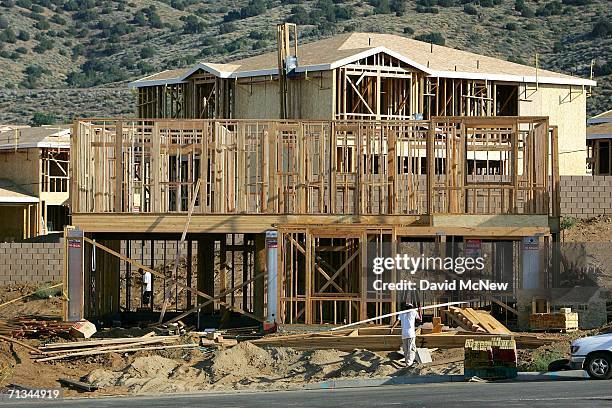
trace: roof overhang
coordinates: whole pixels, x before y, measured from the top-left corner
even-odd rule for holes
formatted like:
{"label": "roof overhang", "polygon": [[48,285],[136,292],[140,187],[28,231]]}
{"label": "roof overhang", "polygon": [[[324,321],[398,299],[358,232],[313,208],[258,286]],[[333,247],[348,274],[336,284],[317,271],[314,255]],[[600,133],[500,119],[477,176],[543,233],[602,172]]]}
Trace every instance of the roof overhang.
{"label": "roof overhang", "polygon": [[[507,82],[535,83],[586,86],[597,86],[596,81],[572,77],[563,78],[542,76],[525,76],[506,74],[492,74],[472,72],[452,71],[438,71],[425,66],[383,46],[378,46],[330,63],[298,66],[294,71],[300,73],[332,70],[382,52],[387,54],[433,77],[438,77],[464,79],[476,79]],[[258,70],[236,71],[220,71],[205,63],[199,63],[179,77],[160,80],[146,80],[156,74],[128,83],[129,88],[185,83],[187,78],[199,70],[203,70],[220,78],[237,78],[278,75],[278,69],[274,68]]]}
{"label": "roof overhang", "polygon": [[587,140],[609,139],[612,139],[612,133],[595,133],[593,134],[587,134],[586,137]]}
{"label": "roof overhang", "polygon": [[597,82],[592,80],[570,77],[564,78],[541,76],[524,76],[508,74],[498,74],[476,73],[456,71],[433,71],[435,72],[432,76],[436,77],[447,78],[485,80],[505,82],[534,83],[583,86],[596,86]]}
{"label": "roof overhang", "polygon": [[587,120],[587,124],[590,125],[592,125],[606,123],[612,122],[612,118],[591,118]]}
{"label": "roof overhang", "polygon": [[38,142],[36,143],[28,143],[6,144],[0,145],[0,150],[13,150],[17,149],[38,148],[59,148],[70,149],[70,142]]}
{"label": "roof overhang", "polygon": [[31,196],[19,196],[21,197],[4,196],[2,195],[2,191],[0,191],[0,205],[7,204],[29,204],[38,203],[39,199],[35,197]]}

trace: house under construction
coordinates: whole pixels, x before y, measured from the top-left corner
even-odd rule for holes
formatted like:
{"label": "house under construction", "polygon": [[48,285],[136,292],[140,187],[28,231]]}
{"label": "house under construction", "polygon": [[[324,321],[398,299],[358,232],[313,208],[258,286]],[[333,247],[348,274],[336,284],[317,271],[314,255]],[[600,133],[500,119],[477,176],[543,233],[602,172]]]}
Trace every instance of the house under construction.
{"label": "house under construction", "polygon": [[[484,252],[490,243],[505,241],[509,245],[492,253],[485,277],[510,281],[510,289],[494,298],[485,292],[473,293],[485,302],[507,305],[516,301],[517,291],[554,285],[554,269],[549,275],[544,258],[531,262],[522,241],[541,243],[557,241],[559,229],[559,154],[562,145],[569,149],[574,140],[568,122],[584,123],[586,87],[594,84],[590,81],[395,36],[376,34],[347,34],[304,45],[291,44],[288,25],[280,25],[278,54],[268,54],[226,64],[201,63],[191,68],[156,74],[131,83],[138,91],[138,118],[90,119],[76,121],[71,149],[71,193],[73,225],[80,231],[68,231],[68,292],[84,294],[71,298],[68,314],[102,317],[140,309],[133,276],[149,270],[160,293],[153,301],[153,310],[177,319],[192,311],[208,313],[233,311],[260,321],[266,319],[286,323],[330,323],[353,322],[396,310],[400,298],[372,289],[368,269],[373,257],[392,253],[411,243],[430,243],[438,249],[447,244],[470,242]],[[448,299],[450,295],[441,291],[420,299],[426,303]],[[496,276],[500,264],[520,265],[508,276]],[[172,266],[177,247],[185,261],[180,268]]]}

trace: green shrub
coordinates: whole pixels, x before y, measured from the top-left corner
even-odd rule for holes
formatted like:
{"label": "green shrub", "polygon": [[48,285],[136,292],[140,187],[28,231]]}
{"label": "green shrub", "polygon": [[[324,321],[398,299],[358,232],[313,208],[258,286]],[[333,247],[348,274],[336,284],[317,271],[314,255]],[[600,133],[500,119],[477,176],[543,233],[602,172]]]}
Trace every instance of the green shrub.
{"label": "green shrub", "polygon": [[509,22],[505,24],[504,28],[511,31],[516,31],[518,27],[519,26],[515,23],[513,22]]}
{"label": "green shrub", "polygon": [[560,225],[561,230],[569,229],[576,225],[578,223],[578,219],[574,217],[562,217]]}
{"label": "green shrub", "polygon": [[1,32],[0,33],[0,42],[13,43],[17,42],[17,37],[12,29],[10,27],[8,28],[7,28]]}
{"label": "green shrub", "polygon": [[551,1],[536,10],[536,15],[541,16],[560,15],[562,11],[562,6],[560,2],[558,1]]}
{"label": "green shrub", "polygon": [[223,23],[219,25],[219,33],[222,34],[226,34],[235,32],[237,29],[237,27],[232,23]]}
{"label": "green shrub", "polygon": [[30,35],[27,31],[21,30],[18,35],[18,39],[22,41],[29,41],[30,39]]}
{"label": "green shrub", "polygon": [[264,48],[267,46],[267,42],[263,40],[258,40],[253,43],[252,48],[254,50],[256,50]]}
{"label": "green shrub", "polygon": [[595,24],[591,32],[591,37],[596,38],[608,38],[612,36],[612,22],[608,20],[601,20]]}
{"label": "green shrub", "polygon": [[526,6],[522,8],[521,12],[521,16],[525,18],[531,18],[535,16],[535,12],[530,8]]}
{"label": "green shrub", "polygon": [[403,32],[404,34],[408,34],[410,35],[414,33],[416,31],[411,27],[407,26],[403,28]]}
{"label": "green shrub", "polygon": [[474,6],[470,4],[465,4],[464,7],[463,11],[468,14],[471,15],[476,15],[478,14],[478,10]]}
{"label": "green shrub", "polygon": [[443,35],[441,33],[437,32],[431,32],[433,33],[424,34],[413,37],[417,40],[443,46],[444,44],[445,46],[445,39]]}
{"label": "green shrub", "polygon": [[557,351],[549,351],[544,354],[538,355],[528,364],[523,364],[519,363],[519,370],[522,371],[540,372],[544,372],[548,371],[548,365],[554,361],[566,358],[561,352]]}
{"label": "green shrub", "polygon": [[[60,296],[62,293],[62,287],[60,286],[55,287],[51,288],[52,284],[42,284],[37,290],[34,295],[36,297],[40,299],[45,299],[56,296]],[[36,112],[33,117],[32,121],[32,125],[34,126],[49,125],[54,124],[57,119],[53,115],[45,114],[41,112]]]}
{"label": "green shrub", "polygon": [[[194,15],[189,15],[181,19],[184,21],[183,32],[186,34],[191,34],[202,33],[205,29],[206,26],[203,20]],[[220,24],[223,25],[225,24]]]}
{"label": "green shrub", "polygon": [[47,30],[50,28],[50,24],[48,21],[44,20],[40,21],[38,21],[35,25],[36,28],[40,30]]}
{"label": "green shrub", "polygon": [[595,63],[593,71],[595,76],[604,76],[612,74],[612,61],[606,61],[608,62],[600,63]]}
{"label": "green shrub", "polygon": [[147,59],[153,57],[155,54],[155,50],[153,47],[149,46],[144,46],[140,51],[140,58],[145,59]]}

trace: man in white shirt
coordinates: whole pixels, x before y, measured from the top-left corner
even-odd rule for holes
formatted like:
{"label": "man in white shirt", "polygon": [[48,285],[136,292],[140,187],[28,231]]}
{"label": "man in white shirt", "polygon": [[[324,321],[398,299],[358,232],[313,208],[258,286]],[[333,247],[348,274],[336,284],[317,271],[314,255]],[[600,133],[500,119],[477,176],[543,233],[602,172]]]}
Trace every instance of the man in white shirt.
{"label": "man in white shirt", "polygon": [[[416,324],[416,320],[422,320],[420,315],[416,310],[412,310],[399,315],[399,319],[393,326],[393,327],[397,326],[397,322],[401,322],[402,334],[402,345],[407,368],[413,365],[416,353],[416,334],[415,330]],[[414,306],[410,303],[406,303],[406,310],[414,309]]]}
{"label": "man in white shirt", "polygon": [[152,286],[151,277],[151,273],[147,271],[143,275],[143,281],[142,279],[143,287],[143,305],[145,306],[149,306],[151,301]]}

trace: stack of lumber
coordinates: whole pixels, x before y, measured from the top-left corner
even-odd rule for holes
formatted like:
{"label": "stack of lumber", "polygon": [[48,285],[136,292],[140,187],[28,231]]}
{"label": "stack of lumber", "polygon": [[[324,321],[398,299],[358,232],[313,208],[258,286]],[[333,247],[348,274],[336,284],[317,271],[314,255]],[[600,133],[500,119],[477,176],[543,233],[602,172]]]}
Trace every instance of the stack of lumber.
{"label": "stack of lumber", "polygon": [[479,333],[498,334],[505,335],[512,334],[512,332],[496,319],[487,312],[482,310],[477,310],[470,308],[449,307],[449,310],[445,311],[447,317],[454,322],[460,327],[466,330]]}
{"label": "stack of lumber", "polygon": [[578,313],[573,313],[570,308],[562,308],[559,313],[538,313],[530,315],[529,325],[532,330],[550,330],[573,331],[578,329]]}
{"label": "stack of lumber", "polygon": [[442,325],[440,317],[433,317],[433,322],[431,323],[427,322],[422,324],[421,327],[421,333],[424,334],[437,333],[441,333],[444,331],[448,331],[448,327]]}
{"label": "stack of lumber", "polygon": [[75,357],[87,356],[112,353],[116,352],[120,353],[133,352],[147,350],[158,350],[174,348],[189,348],[198,347],[198,344],[176,344],[181,336],[154,336],[152,332],[141,337],[129,338],[119,338],[95,339],[84,341],[45,344],[39,347],[40,352],[33,360],[39,362],[51,361]]}
{"label": "stack of lumber", "polygon": [[74,322],[67,322],[49,319],[26,317],[19,317],[14,319],[4,320],[0,320],[0,334],[13,337],[20,338],[26,337],[29,338],[46,338],[58,336],[67,336],[70,329],[74,324]]}
{"label": "stack of lumber", "polygon": [[[374,326],[355,329],[349,329],[327,332],[300,334],[281,336],[268,336],[261,339],[251,341],[251,343],[260,346],[290,347],[300,350],[327,349],[334,349],[344,351],[351,351],[355,349],[366,349],[372,351],[395,351],[400,349],[402,343],[401,336],[401,328],[392,329],[388,326]],[[464,347],[466,340],[488,340],[500,336],[487,333],[461,332],[456,331],[431,334],[417,334],[416,345],[423,348],[438,348],[443,349]],[[535,348],[552,343],[552,339],[543,339],[527,335],[510,334],[501,336],[505,339],[514,340],[519,347],[526,348]]]}
{"label": "stack of lumber", "polygon": [[499,337],[494,337],[487,340],[481,340],[467,339],[465,343],[464,352],[464,377],[469,378],[474,376],[485,379],[502,379],[515,378],[517,375],[517,359],[516,344],[515,340],[503,339]]}
{"label": "stack of lumber", "polygon": [[204,347],[226,347],[228,348],[237,345],[238,340],[230,338],[224,338],[224,336],[217,333],[214,333],[219,335],[211,337],[209,336],[200,338],[200,345]]}

